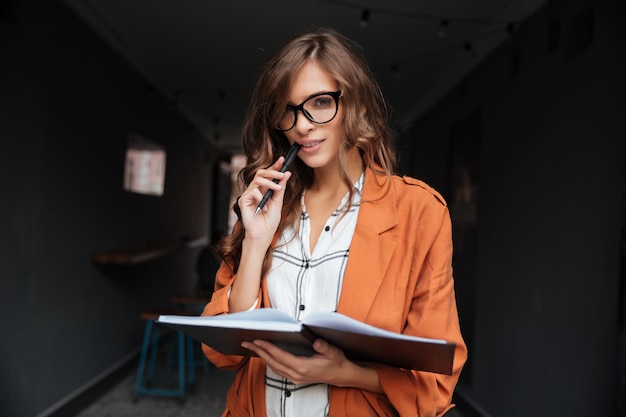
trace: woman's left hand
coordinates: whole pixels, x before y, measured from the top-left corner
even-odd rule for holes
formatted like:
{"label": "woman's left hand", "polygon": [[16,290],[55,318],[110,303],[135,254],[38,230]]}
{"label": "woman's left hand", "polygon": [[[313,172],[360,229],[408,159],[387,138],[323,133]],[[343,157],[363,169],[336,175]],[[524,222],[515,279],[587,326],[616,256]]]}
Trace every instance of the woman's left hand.
{"label": "woman's left hand", "polygon": [[243,342],[242,346],[253,351],[264,360],[269,367],[277,374],[295,384],[316,383],[324,383],[332,385],[346,386],[350,378],[351,368],[357,365],[347,360],[343,352],[338,348],[318,338],[313,344],[313,348],[317,353],[310,357],[296,356],[278,347],[270,342],[262,340],[256,340],[252,342]]}

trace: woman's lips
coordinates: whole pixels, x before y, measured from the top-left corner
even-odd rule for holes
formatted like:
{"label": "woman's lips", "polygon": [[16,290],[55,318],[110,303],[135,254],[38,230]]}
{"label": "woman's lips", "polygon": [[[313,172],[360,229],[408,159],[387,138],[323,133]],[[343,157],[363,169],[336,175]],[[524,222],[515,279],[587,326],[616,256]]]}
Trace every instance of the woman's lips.
{"label": "woman's lips", "polygon": [[301,144],[301,148],[300,151],[306,153],[317,151],[323,142],[323,140],[315,140],[317,141],[299,142]]}

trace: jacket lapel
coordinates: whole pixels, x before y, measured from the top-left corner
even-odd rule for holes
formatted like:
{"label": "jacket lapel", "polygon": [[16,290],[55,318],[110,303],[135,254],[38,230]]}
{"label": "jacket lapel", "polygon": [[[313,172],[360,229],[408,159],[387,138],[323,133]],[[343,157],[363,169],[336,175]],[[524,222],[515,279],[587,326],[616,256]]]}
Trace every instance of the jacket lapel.
{"label": "jacket lapel", "polygon": [[366,321],[374,299],[382,282],[386,270],[396,246],[396,242],[392,235],[385,232],[393,228],[397,223],[395,201],[395,190],[391,183],[391,179],[383,175],[377,175],[370,169],[366,170],[361,204],[357,223],[350,249],[350,253],[343,283],[342,291],[337,311],[362,321]]}

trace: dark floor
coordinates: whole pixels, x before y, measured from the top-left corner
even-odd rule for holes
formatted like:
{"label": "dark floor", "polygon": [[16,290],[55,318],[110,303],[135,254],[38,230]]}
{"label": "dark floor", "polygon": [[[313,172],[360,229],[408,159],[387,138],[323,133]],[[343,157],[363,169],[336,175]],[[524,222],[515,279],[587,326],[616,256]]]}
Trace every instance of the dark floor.
{"label": "dark floor", "polygon": [[191,417],[197,416],[208,417],[220,417],[225,407],[225,394],[234,377],[234,372],[226,371],[211,367],[204,373],[201,367],[197,370],[196,381],[192,388],[187,391],[184,401],[171,397],[162,397],[141,395],[135,400],[133,393],[135,378],[134,372],[126,377],[96,401],[77,415],[79,417]]}
{"label": "dark floor", "polygon": [[[234,377],[233,372],[210,367],[208,373],[204,373],[200,370],[194,387],[182,402],[176,398],[141,396],[135,401],[133,397],[133,389],[136,375],[130,374],[94,403],[77,415],[79,417],[194,417],[220,417],[225,405],[225,394]],[[465,417],[457,407],[447,413],[445,417]]]}
{"label": "dark floor", "polygon": [[[102,387],[103,394],[83,408],[83,404],[77,404],[75,408],[69,407],[68,413],[58,415],[78,417],[221,417],[225,407],[227,391],[235,377],[235,371],[222,370],[211,365],[201,352],[199,343],[195,342],[192,359],[195,363],[195,380],[187,387],[184,399],[169,396],[135,395],[135,385],[137,373],[137,363],[125,367],[106,386],[111,388]],[[176,358],[177,353],[175,333],[167,333],[159,339],[155,367],[154,380],[150,387],[158,389],[176,388],[178,379]],[[447,413],[445,417],[476,417],[471,413],[461,412],[461,407],[456,407]]]}

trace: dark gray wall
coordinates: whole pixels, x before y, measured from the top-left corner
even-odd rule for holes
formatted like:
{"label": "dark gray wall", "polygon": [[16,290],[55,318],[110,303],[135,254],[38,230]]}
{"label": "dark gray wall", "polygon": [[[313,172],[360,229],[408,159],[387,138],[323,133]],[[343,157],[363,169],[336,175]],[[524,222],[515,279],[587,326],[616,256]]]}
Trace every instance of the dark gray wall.
{"label": "dark gray wall", "polygon": [[[410,172],[439,188],[450,202],[455,200],[448,190],[450,142],[458,127],[472,129],[466,118],[478,120],[479,195],[474,276],[457,276],[457,289],[462,288],[464,322],[471,341],[469,374],[465,376],[458,392],[475,403],[484,415],[513,417],[570,416],[615,416],[617,362],[621,204],[626,123],[625,4],[621,0],[553,2],[518,33],[400,139],[400,145],[410,156],[402,161]],[[464,280],[474,281],[468,290]]]}
{"label": "dark gray wall", "polygon": [[[180,241],[185,236],[207,235],[211,170],[205,159],[212,158],[199,136],[166,100],[147,87],[147,83],[56,1],[28,0],[3,4],[0,19],[0,257],[0,316],[3,322],[0,349],[0,416],[33,416],[54,407],[137,352],[144,329],[138,314],[144,309],[169,304],[172,296],[190,290],[195,283],[194,263],[198,248],[182,249],[163,258],[135,266],[102,268],[91,263],[90,256],[94,252],[148,247]],[[132,194],[122,190],[124,158],[129,133],[138,134],[165,147],[167,154],[165,193],[162,198]]]}
{"label": "dark gray wall", "polygon": [[[459,294],[470,319],[463,319],[472,341],[469,366],[459,391],[490,416],[612,416],[615,397],[620,228],[625,124],[624,5],[620,0],[553,2],[552,3],[411,130],[400,139],[407,171],[437,187],[448,199],[449,141],[466,128],[479,135],[480,180],[475,272],[470,292]],[[135,353],[143,332],[138,312],[168,302],[172,294],[188,290],[194,283],[195,250],[181,250],[159,260],[131,267],[99,268],[88,260],[93,252],[155,245],[207,233],[211,171],[207,165],[205,144],[166,101],[146,87],[145,82],[55,1],[23,0],[0,12],[0,194],[0,312],[5,321],[0,349],[0,416],[31,416],[55,406]],[[165,146],[168,154],[165,196],[160,198],[125,193],[121,186],[127,134],[136,133]],[[586,15],[591,8],[593,41],[584,49]]]}

